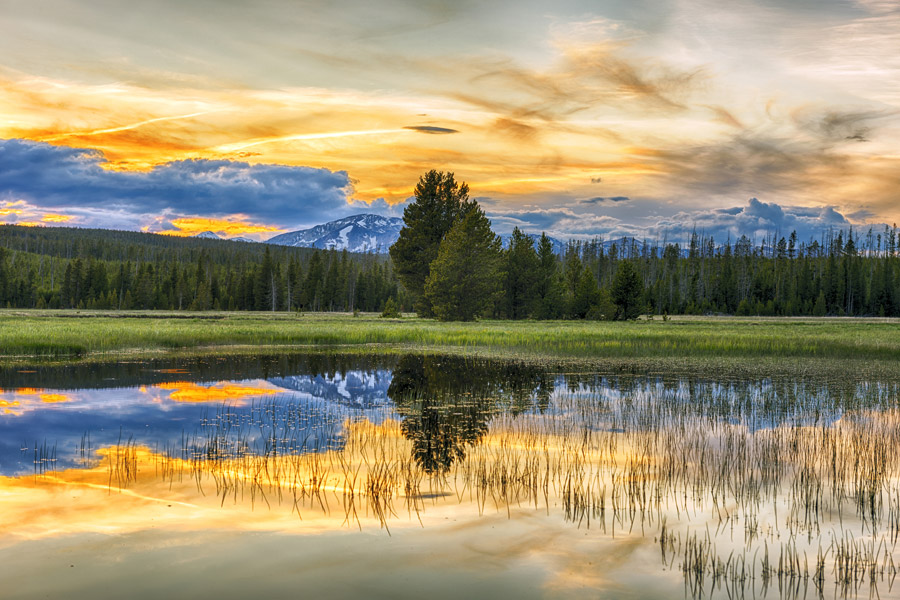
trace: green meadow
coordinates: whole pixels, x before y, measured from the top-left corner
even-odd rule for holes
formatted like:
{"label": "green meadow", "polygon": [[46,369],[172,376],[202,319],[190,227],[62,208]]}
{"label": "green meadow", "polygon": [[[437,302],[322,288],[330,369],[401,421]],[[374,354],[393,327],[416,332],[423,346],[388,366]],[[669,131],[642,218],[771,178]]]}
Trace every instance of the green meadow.
{"label": "green meadow", "polygon": [[97,359],[184,352],[204,354],[281,349],[337,348],[361,352],[427,351],[568,360],[701,359],[770,360],[783,363],[791,360],[830,359],[900,363],[900,319],[859,319],[679,317],[665,320],[658,317],[630,322],[558,321],[512,321],[490,320],[466,323],[444,323],[410,316],[400,319],[384,319],[374,314],[248,313],[192,313],[0,310],[0,360],[6,364],[50,360]]}

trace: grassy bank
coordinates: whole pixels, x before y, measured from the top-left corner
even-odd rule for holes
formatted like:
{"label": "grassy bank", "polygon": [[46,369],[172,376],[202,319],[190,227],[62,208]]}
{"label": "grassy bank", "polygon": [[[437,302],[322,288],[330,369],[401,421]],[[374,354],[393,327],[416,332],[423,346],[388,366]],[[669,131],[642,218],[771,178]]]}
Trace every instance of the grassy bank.
{"label": "grassy bank", "polygon": [[807,358],[900,360],[900,320],[681,318],[623,323],[570,321],[536,322],[486,321],[471,323],[444,323],[413,318],[390,320],[370,315],[255,313],[122,313],[79,311],[26,311],[0,310],[0,361],[6,362],[167,352],[201,351],[225,351],[239,347],[272,347],[335,346],[376,349],[413,348],[475,352],[500,355],[516,354],[562,358],[619,359],[682,358],[795,359]]}

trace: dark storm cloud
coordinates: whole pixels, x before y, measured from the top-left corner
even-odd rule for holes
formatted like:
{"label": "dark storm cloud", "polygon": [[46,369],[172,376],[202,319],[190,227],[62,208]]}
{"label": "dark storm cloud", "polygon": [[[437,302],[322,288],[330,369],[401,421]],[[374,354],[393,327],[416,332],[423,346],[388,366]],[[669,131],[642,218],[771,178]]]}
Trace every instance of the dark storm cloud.
{"label": "dark storm cloud", "polygon": [[189,215],[216,216],[241,214],[256,220],[287,225],[302,222],[318,222],[346,215],[351,210],[346,199],[353,189],[347,172],[271,164],[258,164],[221,160],[185,160],[160,165],[147,172],[126,172],[103,169],[104,159],[100,152],[13,139],[0,140],[0,194],[10,199],[21,199],[45,209],[100,208],[135,214],[161,213],[171,211]]}
{"label": "dark storm cloud", "polygon": [[420,133],[441,135],[442,134],[448,134],[459,133],[458,130],[449,128],[434,126],[405,126],[404,129],[415,131]]}
{"label": "dark storm cloud", "polygon": [[578,203],[583,204],[596,204],[612,202],[613,203],[628,202],[631,198],[624,196],[614,196],[610,197],[595,197],[587,199],[582,200]]}

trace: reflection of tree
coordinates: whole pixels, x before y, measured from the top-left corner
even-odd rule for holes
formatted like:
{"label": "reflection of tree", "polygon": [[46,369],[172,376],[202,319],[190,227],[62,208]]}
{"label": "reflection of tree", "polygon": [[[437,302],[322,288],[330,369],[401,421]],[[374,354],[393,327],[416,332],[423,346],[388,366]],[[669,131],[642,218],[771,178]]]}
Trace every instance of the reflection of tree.
{"label": "reflection of tree", "polygon": [[403,419],[401,428],[405,436],[412,441],[414,457],[426,471],[431,473],[447,471],[456,460],[465,458],[467,445],[478,441],[487,431],[492,416],[499,412],[517,413],[537,407],[542,411],[546,408],[553,385],[552,379],[541,368],[514,363],[507,363],[441,356],[408,355],[401,358],[395,370],[388,392]]}

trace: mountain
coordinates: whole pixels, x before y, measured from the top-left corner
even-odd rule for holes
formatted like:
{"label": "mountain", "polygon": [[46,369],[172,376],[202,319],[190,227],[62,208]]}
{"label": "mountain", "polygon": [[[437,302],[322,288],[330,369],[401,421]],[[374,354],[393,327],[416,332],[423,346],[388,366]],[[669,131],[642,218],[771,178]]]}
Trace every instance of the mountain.
{"label": "mountain", "polygon": [[351,252],[367,252],[386,253],[391,245],[396,241],[403,226],[403,220],[395,217],[386,217],[374,214],[359,214],[333,221],[307,229],[278,235],[266,241],[266,243],[294,247],[311,247],[323,249],[347,250]]}
{"label": "mountain", "polygon": [[305,394],[313,398],[320,399],[333,406],[338,405],[353,409],[371,410],[391,405],[387,392],[392,380],[392,373],[388,370],[352,371],[330,375],[304,375],[270,378],[269,382],[283,389]]}
{"label": "mountain", "polygon": [[[403,225],[403,219],[394,217],[386,217],[374,214],[359,214],[303,230],[281,234],[269,239],[266,243],[287,246],[342,250],[346,249],[351,252],[364,252],[387,253],[389,248],[398,238]],[[554,253],[564,255],[566,247],[565,243],[551,237]],[[506,234],[500,236],[504,247],[508,247],[510,235]],[[534,240],[536,249],[540,234],[527,234]]]}
{"label": "mountain", "polygon": [[228,241],[236,241],[241,242],[256,243],[256,240],[244,237],[224,238],[215,233],[211,231],[205,231],[190,237],[201,239],[210,239]]}

